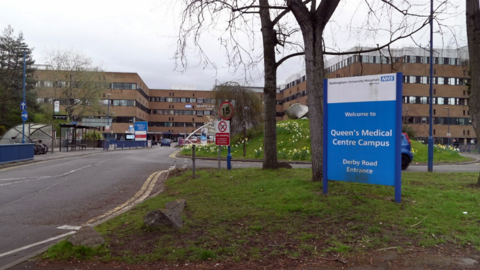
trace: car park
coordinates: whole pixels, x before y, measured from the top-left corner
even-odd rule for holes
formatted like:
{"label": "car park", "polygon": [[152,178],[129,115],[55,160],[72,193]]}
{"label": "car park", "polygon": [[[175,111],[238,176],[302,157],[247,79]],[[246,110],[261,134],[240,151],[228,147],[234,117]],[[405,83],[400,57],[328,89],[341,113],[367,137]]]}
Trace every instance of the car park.
{"label": "car park", "polygon": [[402,133],[401,149],[401,153],[402,159],[401,168],[402,170],[406,170],[411,162],[413,161],[414,156],[412,152],[411,144],[409,136],[406,133]]}

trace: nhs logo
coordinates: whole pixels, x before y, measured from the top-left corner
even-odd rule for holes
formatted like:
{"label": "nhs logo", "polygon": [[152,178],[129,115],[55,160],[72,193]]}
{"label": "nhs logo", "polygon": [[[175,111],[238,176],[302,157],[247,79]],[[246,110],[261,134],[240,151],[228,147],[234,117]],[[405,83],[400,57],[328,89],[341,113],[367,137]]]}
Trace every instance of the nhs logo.
{"label": "nhs logo", "polygon": [[381,82],[395,81],[395,76],[393,75],[389,76],[382,76],[381,78]]}

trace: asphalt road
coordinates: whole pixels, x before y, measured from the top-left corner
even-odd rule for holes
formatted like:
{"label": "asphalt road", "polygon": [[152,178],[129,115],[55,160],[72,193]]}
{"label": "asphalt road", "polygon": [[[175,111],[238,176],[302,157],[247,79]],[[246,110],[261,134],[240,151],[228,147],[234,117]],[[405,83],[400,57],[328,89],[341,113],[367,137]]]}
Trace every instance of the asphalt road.
{"label": "asphalt road", "polygon": [[[36,163],[0,169],[0,268],[51,243],[49,242],[26,249],[14,251],[36,243],[74,231],[70,229],[57,229],[63,225],[75,226],[85,225],[91,220],[121,205],[141,191],[145,183],[153,173],[168,169],[175,160],[168,156],[174,152],[174,148],[159,148],[112,151],[96,151],[87,155],[74,157],[66,156],[60,159],[46,160]],[[61,155],[56,153],[51,156],[48,152],[43,158]]]}

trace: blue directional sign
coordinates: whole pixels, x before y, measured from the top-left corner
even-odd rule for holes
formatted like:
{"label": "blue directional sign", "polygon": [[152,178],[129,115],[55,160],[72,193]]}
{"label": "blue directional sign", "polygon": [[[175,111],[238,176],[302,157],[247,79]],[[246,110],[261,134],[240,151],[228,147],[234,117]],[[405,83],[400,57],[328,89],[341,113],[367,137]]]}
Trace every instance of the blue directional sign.
{"label": "blue directional sign", "polygon": [[28,112],[24,110],[23,109],[21,116],[23,121],[27,121],[28,117]]}
{"label": "blue directional sign", "polygon": [[27,104],[24,100],[23,102],[21,102],[20,106],[21,110],[26,110],[27,108]]}
{"label": "blue directional sign", "polygon": [[134,130],[137,131],[146,131],[144,132],[148,131],[148,123],[147,121],[144,121],[140,122],[135,122],[134,125]]}
{"label": "blue directional sign", "polygon": [[328,180],[395,186],[395,200],[400,203],[401,175],[401,121],[402,73],[389,74],[331,79],[324,81],[324,193],[328,192]]}

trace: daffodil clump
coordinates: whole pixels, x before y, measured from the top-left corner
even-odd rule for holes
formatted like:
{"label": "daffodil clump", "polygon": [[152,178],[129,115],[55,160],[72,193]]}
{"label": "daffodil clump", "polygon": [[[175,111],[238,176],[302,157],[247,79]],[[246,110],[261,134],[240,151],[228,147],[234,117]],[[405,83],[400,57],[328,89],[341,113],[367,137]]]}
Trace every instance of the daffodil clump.
{"label": "daffodil clump", "polygon": [[452,147],[454,146],[450,146],[438,144],[436,145],[434,145],[434,152],[450,151],[451,152],[460,152],[460,149],[458,148]]}
{"label": "daffodil clump", "polygon": [[[279,160],[300,160],[311,161],[311,149],[310,147],[311,141],[309,129],[309,120],[287,120],[276,123],[277,137],[277,155]],[[262,131],[258,132],[253,132],[249,134],[250,138],[246,140],[246,157],[243,156],[243,142],[244,144],[243,134],[231,137],[231,154],[234,159],[242,158],[249,159],[262,159],[265,151],[264,142],[265,139]],[[196,148],[196,156],[211,157],[218,157],[218,146],[211,144],[209,145],[198,145]],[[185,145],[181,151],[181,155],[191,155],[191,145]],[[227,147],[222,147],[221,156],[226,158],[227,154]]]}
{"label": "daffodil clump", "polygon": [[[218,146],[214,144],[210,144],[202,145],[196,144],[195,154],[201,156],[205,155],[210,156],[214,153],[218,153]],[[242,139],[231,145],[231,150],[232,156],[235,154],[239,153],[243,153],[243,146],[244,140]],[[182,154],[191,155],[192,144],[188,144],[183,146],[181,152],[182,150]],[[227,152],[227,147],[225,146],[226,147],[222,147],[222,153]],[[248,138],[245,139],[245,144],[248,145],[249,143]]]}

